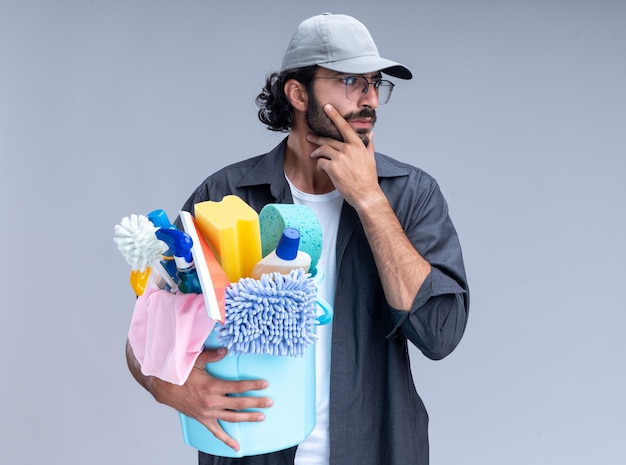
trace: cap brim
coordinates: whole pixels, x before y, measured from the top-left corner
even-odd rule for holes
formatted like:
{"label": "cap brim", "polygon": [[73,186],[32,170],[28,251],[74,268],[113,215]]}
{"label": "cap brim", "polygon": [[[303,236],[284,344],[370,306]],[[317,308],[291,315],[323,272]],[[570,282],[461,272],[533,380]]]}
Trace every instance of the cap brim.
{"label": "cap brim", "polygon": [[413,77],[412,72],[405,66],[396,62],[382,58],[378,56],[365,56],[318,64],[321,67],[343,73],[363,74],[380,71],[393,77],[409,80]]}

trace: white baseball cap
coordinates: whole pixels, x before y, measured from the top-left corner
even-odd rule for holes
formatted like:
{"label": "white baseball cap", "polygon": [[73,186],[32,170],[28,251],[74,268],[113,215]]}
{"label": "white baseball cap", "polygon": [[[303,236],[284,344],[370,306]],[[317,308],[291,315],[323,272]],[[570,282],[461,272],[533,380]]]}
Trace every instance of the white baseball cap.
{"label": "white baseball cap", "polygon": [[353,17],[339,14],[324,13],[304,20],[298,27],[291,39],[288,47],[284,55],[281,71],[316,65],[324,68],[343,73],[363,74],[380,71],[391,76],[403,79],[412,79],[412,73],[407,67],[399,63],[380,57],[378,50],[371,35],[365,26]]}

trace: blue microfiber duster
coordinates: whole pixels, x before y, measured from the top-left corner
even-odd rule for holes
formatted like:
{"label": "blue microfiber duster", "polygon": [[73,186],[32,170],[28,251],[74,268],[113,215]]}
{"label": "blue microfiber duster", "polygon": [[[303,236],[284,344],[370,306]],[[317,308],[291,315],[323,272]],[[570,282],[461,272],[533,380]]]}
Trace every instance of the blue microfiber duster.
{"label": "blue microfiber duster", "polygon": [[233,283],[226,289],[225,302],[225,323],[220,330],[220,343],[228,349],[230,354],[252,354],[294,356],[303,356],[307,346],[315,341],[317,287],[311,277],[300,268],[287,274],[281,274],[276,272],[264,275],[258,280],[250,278],[241,278],[238,283]]}

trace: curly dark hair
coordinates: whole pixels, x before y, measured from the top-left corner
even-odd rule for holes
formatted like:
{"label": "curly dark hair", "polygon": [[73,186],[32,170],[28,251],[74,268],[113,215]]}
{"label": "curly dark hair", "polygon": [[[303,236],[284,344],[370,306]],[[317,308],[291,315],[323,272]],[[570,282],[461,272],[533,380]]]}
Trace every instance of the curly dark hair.
{"label": "curly dark hair", "polygon": [[262,91],[256,98],[255,103],[259,107],[258,116],[259,120],[268,127],[269,130],[281,132],[288,132],[292,125],[293,113],[293,109],[284,92],[284,85],[289,79],[294,79],[303,84],[310,95],[312,83],[318,67],[316,66],[310,66],[291,70],[287,70],[270,74],[266,79],[266,83]]}

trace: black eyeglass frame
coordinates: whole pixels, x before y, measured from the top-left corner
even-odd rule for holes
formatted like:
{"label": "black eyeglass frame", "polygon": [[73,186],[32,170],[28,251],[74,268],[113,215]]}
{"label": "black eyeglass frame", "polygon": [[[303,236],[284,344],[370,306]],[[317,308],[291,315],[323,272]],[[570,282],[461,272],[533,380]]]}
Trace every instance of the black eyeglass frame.
{"label": "black eyeglass frame", "polygon": [[379,89],[380,86],[386,87],[390,90],[385,101],[381,101],[379,97],[379,104],[383,105],[389,102],[395,85],[393,82],[385,79],[380,79],[373,81],[369,81],[365,76],[356,76],[352,75],[350,76],[316,76],[312,79],[335,79],[344,81],[346,98],[351,101],[356,101],[349,97],[349,88],[356,83],[358,79],[364,80],[366,83],[364,88],[362,91],[362,95],[366,95],[371,84],[377,92],[377,95],[380,96]]}

